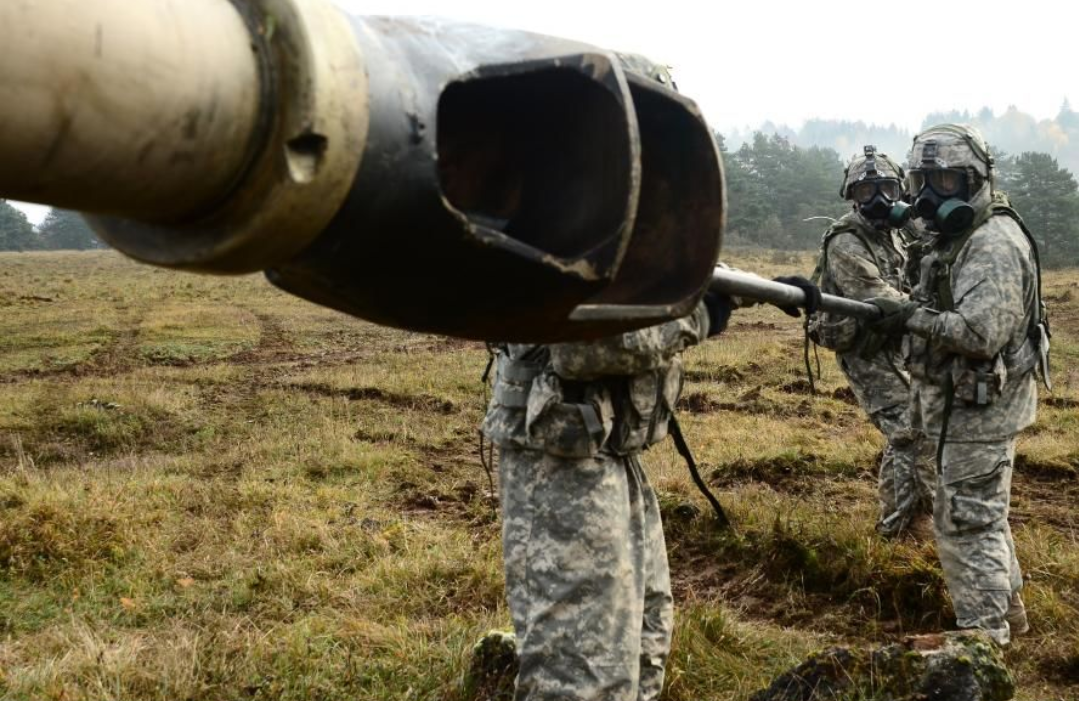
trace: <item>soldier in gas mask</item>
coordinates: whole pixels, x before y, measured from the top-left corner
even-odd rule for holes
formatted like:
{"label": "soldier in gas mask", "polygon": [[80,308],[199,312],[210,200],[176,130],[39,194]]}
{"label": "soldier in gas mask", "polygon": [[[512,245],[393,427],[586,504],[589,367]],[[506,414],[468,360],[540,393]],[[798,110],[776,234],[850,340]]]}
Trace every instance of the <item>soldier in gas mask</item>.
{"label": "soldier in gas mask", "polygon": [[519,701],[591,700],[616,701],[656,701],[662,688],[673,623],[673,601],[658,501],[642,467],[641,452],[664,439],[682,384],[681,350],[723,330],[731,313],[731,300],[710,294],[688,318],[598,341],[542,345],[510,344],[499,349],[494,393],[482,428],[485,436],[498,446],[505,576],[520,665],[515,698]]}
{"label": "soldier in gas mask", "polygon": [[[516,635],[519,666],[515,695],[516,701],[656,701],[662,689],[673,628],[673,600],[658,501],[642,466],[641,452],[665,438],[682,385],[682,350],[724,330],[735,300],[710,292],[689,317],[595,341],[540,345],[510,344],[498,347],[494,391],[481,431],[499,450],[499,484],[507,597]],[[673,87],[668,70],[638,56],[618,56],[625,67]]]}
{"label": "soldier in gas mask", "polygon": [[[886,537],[894,537],[907,530],[923,538],[931,536],[932,499],[935,488],[935,473],[920,434],[910,426],[910,379],[900,353],[900,338],[878,335],[853,318],[821,312],[810,316],[807,330],[814,342],[836,352],[838,363],[864,412],[887,439],[880,466],[878,488],[881,511],[876,530]],[[852,203],[852,209],[825,232],[814,280],[823,292],[862,301],[875,297],[906,301],[909,291],[905,284],[906,242],[901,228],[909,222],[910,208],[903,200],[903,169],[873,146],[864,146],[864,154],[854,158],[845,170],[839,195]]]}
{"label": "soldier in gas mask", "polygon": [[929,250],[922,262],[920,280],[910,299],[891,296],[869,300],[884,312],[874,328],[883,334],[911,334],[908,364],[912,378],[912,410],[915,423],[935,442],[938,472],[934,525],[943,570],[960,627],[985,629],[1000,645],[1029,629],[1020,591],[1023,582],[1008,521],[1011,481],[1017,434],[1035,420],[1037,393],[1035,376],[1039,367],[1048,384],[1048,330],[1040,297],[1040,270],[1035,243],[1018,215],[994,189],[994,161],[981,135],[971,127],[947,124],[927,129],[915,138],[908,162],[908,185],[916,213],[931,235]]}

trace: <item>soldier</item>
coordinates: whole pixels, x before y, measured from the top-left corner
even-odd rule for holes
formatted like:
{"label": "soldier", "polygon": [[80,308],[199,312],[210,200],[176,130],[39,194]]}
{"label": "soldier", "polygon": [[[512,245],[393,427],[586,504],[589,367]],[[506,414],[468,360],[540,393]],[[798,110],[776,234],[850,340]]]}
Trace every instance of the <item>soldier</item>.
{"label": "soldier", "polygon": [[1040,274],[1036,247],[1020,217],[994,189],[993,160],[981,135],[971,127],[947,124],[929,128],[915,138],[908,162],[908,185],[916,213],[933,236],[911,299],[893,296],[870,299],[885,315],[872,326],[880,333],[911,334],[908,364],[912,378],[912,409],[915,426],[922,428],[937,447],[938,486],[935,501],[934,524],[942,567],[960,627],[985,629],[1002,646],[1029,629],[1020,591],[1022,578],[1007,517],[1017,433],[1034,422],[1037,396],[1035,374],[1039,365],[1047,380],[1048,333],[1040,301]]}
{"label": "soldier", "polygon": [[[906,530],[921,538],[930,537],[933,492],[935,488],[934,472],[920,435],[912,429],[910,419],[910,379],[901,358],[900,339],[877,335],[854,319],[823,312],[810,316],[809,333],[815,342],[836,352],[837,361],[860,405],[887,440],[879,468],[878,492],[881,511],[876,530],[886,537],[894,537]],[[909,218],[909,206],[902,201],[904,172],[900,166],[872,146],[864,146],[864,155],[853,158],[845,171],[839,195],[852,203],[853,210],[834,223],[823,236],[820,257],[814,276],[822,292],[861,301],[876,297],[904,300],[909,296],[903,279],[906,263],[906,242],[901,228]]]}
{"label": "soldier", "polygon": [[731,313],[731,299],[710,293],[691,315],[680,320],[594,342],[504,346],[498,354],[495,388],[482,431],[499,449],[500,496],[503,516],[503,549],[508,602],[516,633],[520,665],[515,698],[519,701],[564,700],[653,701],[662,689],[673,624],[673,601],[658,501],[641,466],[641,452],[664,438],[682,385],[681,350],[723,330]]}

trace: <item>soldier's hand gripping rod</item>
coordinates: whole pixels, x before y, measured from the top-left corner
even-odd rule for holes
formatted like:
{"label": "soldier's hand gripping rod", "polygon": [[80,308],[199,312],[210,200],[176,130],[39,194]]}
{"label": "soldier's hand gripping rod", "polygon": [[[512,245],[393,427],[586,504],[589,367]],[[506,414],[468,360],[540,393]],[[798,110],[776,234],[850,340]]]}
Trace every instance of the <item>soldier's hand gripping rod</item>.
{"label": "soldier's hand gripping rod", "polygon": [[[709,288],[713,291],[756,301],[769,303],[782,307],[805,307],[805,293],[797,287],[764,279],[748,274],[716,267]],[[831,313],[863,319],[874,319],[880,317],[880,310],[873,305],[832,295],[823,294],[820,309]]]}

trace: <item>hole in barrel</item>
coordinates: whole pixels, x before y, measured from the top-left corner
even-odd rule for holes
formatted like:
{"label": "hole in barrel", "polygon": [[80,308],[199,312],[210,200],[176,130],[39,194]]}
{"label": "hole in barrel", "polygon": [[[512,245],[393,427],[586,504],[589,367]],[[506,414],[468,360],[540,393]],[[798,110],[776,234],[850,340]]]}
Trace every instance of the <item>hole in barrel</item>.
{"label": "hole in barrel", "polygon": [[632,189],[632,152],[624,108],[607,87],[574,68],[545,65],[508,75],[485,75],[450,84],[439,98],[437,133],[440,184],[446,201],[475,224],[501,232],[544,253],[563,258],[582,257],[621,234]]}

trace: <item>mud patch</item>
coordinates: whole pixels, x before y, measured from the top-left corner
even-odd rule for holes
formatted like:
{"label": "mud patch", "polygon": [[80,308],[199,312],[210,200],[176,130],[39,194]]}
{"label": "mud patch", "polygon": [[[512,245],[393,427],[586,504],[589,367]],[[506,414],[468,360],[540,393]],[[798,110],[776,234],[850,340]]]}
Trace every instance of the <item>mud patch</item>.
{"label": "mud patch", "polygon": [[1073,653],[1041,660],[1038,665],[1039,670],[1049,681],[1071,687],[1079,687],[1079,648]]}
{"label": "mud patch", "polygon": [[1054,408],[1071,409],[1079,408],[1079,400],[1071,398],[1051,396],[1043,399],[1042,403],[1046,406]]}
{"label": "mud patch", "polygon": [[814,390],[813,386],[807,379],[797,379],[782,385],[778,389],[782,392],[789,394],[797,394],[814,395]]}
{"label": "mud patch", "polygon": [[852,406],[859,406],[857,398],[852,389],[849,387],[844,386],[836,389],[831,396],[835,399]]}
{"label": "mud patch", "polygon": [[700,369],[694,369],[685,371],[685,379],[689,382],[728,383],[740,382],[745,379],[745,374],[741,370],[734,366],[724,365]]}
{"label": "mud patch", "polygon": [[247,308],[245,310],[257,320],[259,327],[259,338],[257,344],[254,348],[234,354],[229,359],[229,363],[242,364],[249,364],[304,359],[305,355],[296,353],[292,342],[286,329],[273,315]]}
{"label": "mud patch", "polygon": [[903,633],[938,629],[952,616],[945,586],[933,548],[895,548],[884,558],[857,543],[838,541],[829,534],[804,532],[799,526],[777,518],[771,527],[746,531],[720,530],[705,516],[678,518],[675,505],[666,505],[665,527],[672,568],[674,589],[679,599],[723,599],[751,616],[769,619],[781,625],[797,625],[844,635],[863,635],[867,619],[878,622],[880,632]]}
{"label": "mud patch", "polygon": [[1051,460],[1041,460],[1022,453],[1017,453],[1014,463],[1015,472],[1029,479],[1044,481],[1061,481],[1074,482],[1079,476],[1079,453],[1069,455],[1062,458]]}
{"label": "mud patch", "polygon": [[796,493],[805,493],[814,489],[814,478],[824,477],[869,480],[874,479],[874,469],[868,466],[862,467],[852,463],[826,460],[813,453],[781,454],[772,458],[750,459],[742,458],[716,465],[709,476],[710,483],[719,487],[728,487],[747,482],[765,483],[781,491]]}
{"label": "mud patch", "polygon": [[397,486],[396,500],[403,510],[415,515],[422,514],[434,515],[463,522],[475,527],[491,525],[498,521],[497,503],[486,487],[471,480],[467,480],[454,486],[434,485],[420,485],[413,482],[403,482]]}
{"label": "mud patch", "polygon": [[373,387],[339,388],[320,383],[301,383],[295,384],[287,383],[280,386],[285,389],[298,390],[325,397],[347,398],[351,401],[377,401],[401,408],[438,413],[444,415],[452,414],[458,411],[458,407],[450,400],[426,395],[411,395],[392,392]]}
{"label": "mud patch", "polygon": [[797,403],[779,402],[764,397],[761,392],[761,388],[757,387],[741,395],[736,402],[721,402],[713,399],[703,392],[692,392],[682,397],[677,404],[678,408],[693,414],[708,414],[723,411],[728,411],[756,415],[783,417],[810,417],[813,413],[813,406],[807,399]]}

